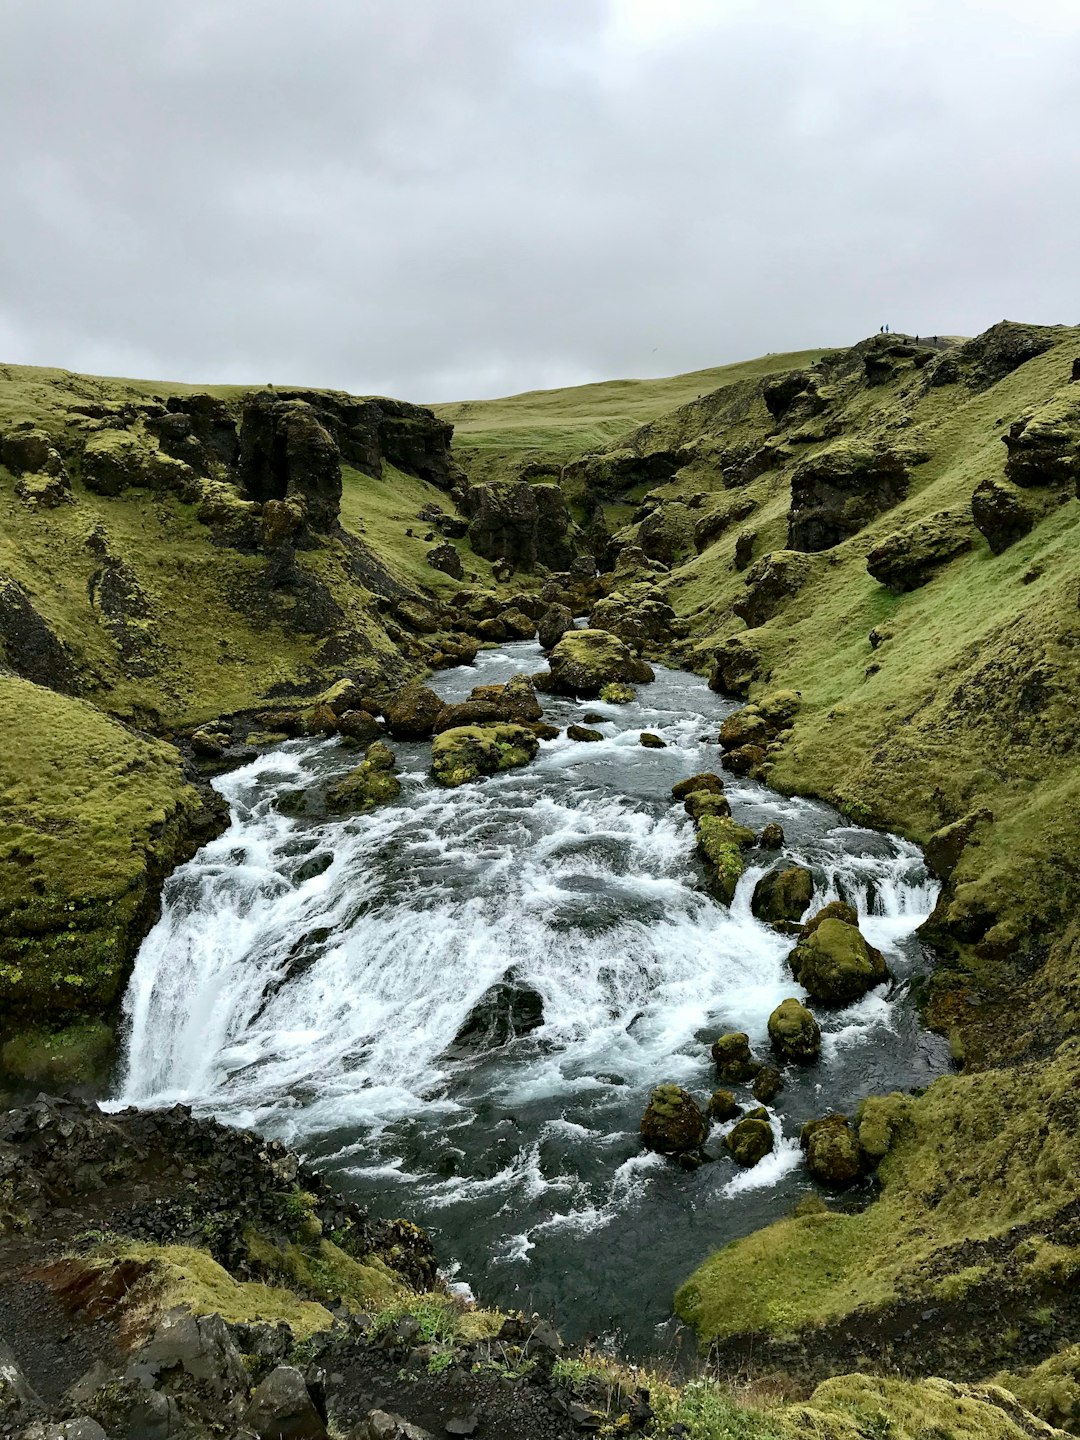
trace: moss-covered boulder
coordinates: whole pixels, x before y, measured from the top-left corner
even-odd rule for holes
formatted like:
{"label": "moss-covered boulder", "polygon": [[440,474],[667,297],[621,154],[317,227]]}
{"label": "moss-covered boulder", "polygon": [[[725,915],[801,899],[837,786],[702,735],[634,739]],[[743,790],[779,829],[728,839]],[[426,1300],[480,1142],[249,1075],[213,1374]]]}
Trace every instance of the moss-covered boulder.
{"label": "moss-covered boulder", "polygon": [[676,1084],[668,1083],[659,1086],[652,1091],[648,1105],[640,1124],[640,1131],[643,1143],[650,1149],[666,1154],[681,1154],[694,1151],[703,1144],[708,1133],[708,1122],[699,1105],[688,1092]]}
{"label": "moss-covered boulder", "polygon": [[1026,502],[1017,488],[1003,480],[989,478],[982,481],[973,492],[971,506],[973,524],[986,539],[993,554],[998,555],[1031,531],[1037,518],[1035,508]]}
{"label": "moss-covered boulder", "polygon": [[580,724],[574,724],[567,727],[566,734],[571,741],[582,743],[594,743],[602,741],[604,737],[600,731]]}
{"label": "moss-covered boulder", "polygon": [[410,739],[425,739],[432,735],[445,703],[434,691],[419,682],[414,681],[405,685],[392,696],[384,705],[384,717],[391,734],[397,738]]}
{"label": "moss-covered boulder", "polygon": [[361,709],[350,709],[337,716],[337,729],[339,734],[354,746],[367,746],[378,740],[382,730],[380,724],[369,711]]}
{"label": "moss-covered boulder", "polygon": [[811,872],[803,866],[795,865],[767,872],[756,884],[751,901],[752,912],[756,918],[769,922],[800,920],[810,903],[813,895],[814,884]]}
{"label": "moss-covered boulder", "polygon": [[673,800],[683,800],[690,794],[694,792],[711,791],[722,795],[724,791],[724,782],[720,776],[710,772],[703,772],[678,782],[672,786],[671,793]]}
{"label": "moss-covered boulder", "polygon": [[814,998],[827,1005],[845,1005],[859,998],[870,989],[888,979],[889,973],[883,956],[864,939],[857,927],[838,919],[821,920],[808,935],[804,935],[788,957],[793,976]]}
{"label": "moss-covered boulder", "polygon": [[888,1153],[899,1136],[910,1128],[914,1102],[910,1096],[898,1091],[891,1094],[871,1096],[862,1101],[857,1111],[855,1120],[859,1143],[865,1159],[871,1165],[877,1165]]}
{"label": "moss-covered boulder", "polygon": [[785,845],[785,835],[782,825],[776,822],[770,822],[764,826],[757,839],[757,843],[760,848],[772,850],[779,850]]}
{"label": "moss-covered boulder", "polygon": [[526,766],[538,753],[539,739],[525,726],[508,723],[497,724],[461,726],[441,733],[434,740],[432,750],[432,775],[438,784],[453,788],[489,775]]}
{"label": "moss-covered boulder", "polygon": [[693,791],[686,795],[684,801],[684,811],[695,820],[707,815],[711,815],[722,818],[730,817],[731,811],[730,804],[725,794],[711,790]]}
{"label": "moss-covered boulder", "polygon": [[603,630],[585,629],[567,631],[549,654],[550,688],[558,693],[580,696],[598,696],[605,685],[613,682],[632,683],[654,679],[651,668],[635,657],[627,646],[615,636]]}
{"label": "moss-covered boulder", "polygon": [[900,450],[846,437],[802,462],[792,475],[788,538],[789,550],[814,552],[831,548],[857,532],[877,516],[899,503],[907,495],[912,456]]}
{"label": "moss-covered boulder", "polygon": [[32,1028],[18,1033],[0,1046],[0,1074],[14,1081],[39,1086],[47,1090],[62,1090],[74,1085],[92,1085],[105,1080],[116,1053],[116,1038],[110,1026],[98,1019],[88,1019],[54,1031]]}
{"label": "moss-covered boulder", "polygon": [[858,1179],[863,1169],[863,1159],[858,1139],[845,1116],[841,1114],[830,1114],[820,1119],[808,1122],[802,1129],[800,1143],[806,1154],[808,1168],[816,1180],[832,1189],[846,1188]]}
{"label": "moss-covered boulder", "polygon": [[635,698],[634,688],[630,685],[619,682],[611,682],[601,688],[599,698],[606,703],[619,704],[631,703]]}
{"label": "moss-covered boulder", "polygon": [[763,1067],[752,1055],[748,1035],[744,1032],[729,1032],[717,1038],[711,1048],[711,1056],[720,1079],[729,1084],[749,1083]]}
{"label": "moss-covered boulder", "polygon": [[804,937],[808,936],[813,933],[825,920],[832,919],[840,920],[846,924],[857,927],[859,922],[858,911],[846,901],[836,900],[827,903],[803,924],[802,933]]}
{"label": "moss-covered boulder", "polygon": [[759,1071],[752,1084],[751,1090],[754,1098],[764,1105],[768,1105],[780,1092],[783,1088],[783,1078],[780,1071],[773,1066],[766,1065]]}
{"label": "moss-covered boulder", "polygon": [[[733,603],[732,610],[753,630],[776,616],[810,579],[811,571],[810,563],[805,555],[787,551],[775,551],[763,556],[747,571],[744,579],[745,593]],[[724,686],[734,692],[736,686]]]}
{"label": "moss-covered boulder", "polygon": [[867,572],[877,581],[896,593],[911,591],[924,585],[943,567],[959,555],[971,549],[974,540],[970,517],[957,512],[944,512],[915,522],[887,537],[872,549],[867,558]]}
{"label": "moss-covered boulder", "polygon": [[1008,452],[1006,474],[1013,483],[1022,487],[1051,486],[1070,486],[1080,481],[1080,400],[1070,388],[1040,406],[1031,414],[1014,423],[1003,438]]}
{"label": "moss-covered boulder", "polygon": [[751,1112],[736,1123],[723,1142],[736,1163],[745,1168],[751,1168],[773,1151],[775,1144],[774,1132],[764,1109]]}
{"label": "moss-covered boulder", "polygon": [[332,812],[365,812],[397,798],[401,791],[401,786],[394,772],[397,762],[393,752],[380,740],[370,745],[363,762],[327,790],[325,800],[327,809]]}
{"label": "moss-covered boulder", "polygon": [[749,744],[764,745],[769,738],[769,730],[764,718],[755,706],[747,706],[726,718],[721,725],[719,736],[721,746],[726,750],[738,748]]}
{"label": "moss-covered boulder", "polygon": [[639,733],[639,743],[642,747],[656,749],[663,748],[667,748],[667,743],[658,735],[653,732],[646,732]]}
{"label": "moss-covered boulder", "polygon": [[745,868],[743,853],[754,841],[753,832],[729,818],[705,813],[695,822],[698,850],[707,870],[710,892],[724,904],[730,904]]}
{"label": "moss-covered boulder", "polygon": [[717,1088],[711,1095],[708,1106],[708,1115],[714,1120],[722,1123],[735,1117],[739,1114],[741,1109],[732,1091],[726,1088]]}
{"label": "moss-covered boulder", "polygon": [[553,649],[567,632],[573,630],[573,616],[569,608],[561,604],[552,604],[544,611],[539,620],[537,628],[537,639],[542,649],[546,651]]}
{"label": "moss-covered boulder", "polygon": [[772,1048],[786,1060],[802,1064],[810,1063],[819,1057],[821,1049],[821,1034],[819,1025],[812,1013],[794,997],[785,1000],[773,1011],[768,1020],[768,1032]]}

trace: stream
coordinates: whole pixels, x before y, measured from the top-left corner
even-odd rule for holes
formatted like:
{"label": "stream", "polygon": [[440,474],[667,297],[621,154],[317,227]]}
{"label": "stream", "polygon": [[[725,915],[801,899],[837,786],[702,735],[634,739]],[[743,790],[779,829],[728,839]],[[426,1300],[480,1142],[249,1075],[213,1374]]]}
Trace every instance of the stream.
{"label": "stream", "polygon": [[[779,820],[788,838],[782,856],[810,867],[817,881],[811,912],[835,897],[857,905],[863,934],[885,953],[898,981],[837,1012],[818,1011],[825,1042],[819,1064],[785,1072],[785,1087],[769,1108],[780,1138],[773,1154],[743,1173],[718,1143],[726,1127],[715,1126],[707,1148],[718,1159],[691,1173],[641,1149],[637,1129],[652,1086],[673,1079],[704,1100],[716,1083],[708,1046],[719,1032],[741,1028],[767,1059],[766,1018],[784,997],[803,994],[784,965],[792,941],[751,917],[753,884],[779,857],[756,851],[729,911],[706,894],[690,821],[669,796],[673,782],[718,765],[717,727],[733,707],[692,674],[662,668],[629,706],[542,696],[545,718],[560,726],[600,713],[601,743],[545,742],[531,767],[446,792],[429,781],[430,744],[396,742],[402,798],[364,817],[284,816],[273,805],[283,790],[326,786],[360,759],[337,740],[293,740],[214,782],[232,809],[231,827],[168,880],[161,919],[142,945],[124,1003],[128,1028],[123,1075],[112,1105],[164,1106],[175,1102],[284,1140],[379,1215],[403,1215],[429,1228],[446,1269],[488,1302],[552,1315],[567,1338],[612,1336],[632,1353],[653,1353],[667,1342],[673,1291],[711,1250],[784,1214],[812,1187],[797,1146],[801,1123],[832,1108],[848,1111],[867,1093],[926,1085],[948,1066],[947,1045],[920,1028],[906,982],[927,963],[913,932],[932,909],[937,891],[914,844],[849,824],[823,803],[782,797],[752,780],[724,777],[735,819],[756,829]],[[500,1045],[455,1043],[464,1021],[490,988],[508,979],[542,998],[542,1024]],[[431,684],[447,701],[544,665],[537,644],[524,642],[481,653],[475,665],[440,673]],[[640,747],[643,729],[661,734],[667,749]]]}

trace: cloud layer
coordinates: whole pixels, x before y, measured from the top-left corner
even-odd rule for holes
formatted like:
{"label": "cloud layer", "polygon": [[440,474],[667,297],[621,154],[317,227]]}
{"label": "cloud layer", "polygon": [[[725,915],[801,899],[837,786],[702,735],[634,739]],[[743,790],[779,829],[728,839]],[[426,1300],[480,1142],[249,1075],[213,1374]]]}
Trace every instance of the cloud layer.
{"label": "cloud layer", "polygon": [[1071,0],[815,0],[363,0],[187,0],[13,0],[0,20],[0,276],[0,359],[163,378],[321,384],[429,400],[473,397],[620,375],[671,373],[773,350],[853,341],[884,323],[922,333],[974,333],[1001,318],[1080,322],[1076,253],[1080,216],[1080,19]]}

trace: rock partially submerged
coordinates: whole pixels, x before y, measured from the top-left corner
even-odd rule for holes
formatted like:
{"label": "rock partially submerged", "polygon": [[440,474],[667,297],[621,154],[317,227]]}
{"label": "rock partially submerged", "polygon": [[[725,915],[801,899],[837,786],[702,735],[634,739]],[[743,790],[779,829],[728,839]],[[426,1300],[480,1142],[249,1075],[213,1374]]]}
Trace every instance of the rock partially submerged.
{"label": "rock partially submerged", "polygon": [[506,723],[460,726],[437,735],[432,745],[432,775],[438,784],[451,788],[491,775],[528,764],[538,752],[539,740],[533,732],[524,726]]}
{"label": "rock partially submerged", "polygon": [[768,1021],[768,1032],[773,1049],[786,1060],[802,1064],[811,1063],[819,1057],[821,1049],[821,1034],[819,1025],[812,1013],[795,998],[788,998],[773,1010]]}
{"label": "rock partially submerged", "polygon": [[794,977],[812,996],[823,1004],[838,1006],[849,1004],[890,977],[884,958],[879,951],[870,945],[855,926],[838,919],[827,918],[820,921],[804,936],[790,953],[788,959]]}
{"label": "rock partially submerged", "polygon": [[763,1067],[753,1058],[748,1035],[744,1032],[730,1032],[718,1037],[711,1047],[711,1054],[719,1078],[729,1084],[747,1083],[753,1080]]}
{"label": "rock partially submerged", "polygon": [[599,695],[604,686],[612,682],[641,683],[653,680],[654,674],[650,666],[633,655],[629,648],[615,636],[603,630],[586,629],[567,631],[556,644],[549,657],[550,676],[545,687],[562,694],[589,697]]}
{"label": "rock partially submerged", "polygon": [[393,772],[397,766],[396,756],[383,741],[375,741],[369,748],[363,762],[352,770],[341,780],[328,789],[325,799],[327,810],[337,812],[351,811],[363,812],[398,798],[402,786]]}
{"label": "rock partially submerged", "polygon": [[394,737],[406,739],[426,739],[433,734],[439,717],[446,704],[433,690],[419,682],[410,682],[395,693],[384,706],[384,716],[388,728]]}
{"label": "rock partially submerged", "polygon": [[677,1084],[669,1083],[657,1087],[653,1090],[640,1126],[642,1141],[650,1149],[666,1154],[676,1155],[696,1151],[704,1142],[708,1133],[708,1123],[700,1107],[692,1096]]}
{"label": "rock partially submerged", "polygon": [[806,1153],[808,1167],[814,1178],[830,1188],[841,1189],[850,1185],[858,1179],[863,1169],[863,1158],[858,1139],[845,1116],[841,1114],[830,1114],[820,1119],[808,1122],[802,1129],[800,1143]]}
{"label": "rock partially submerged", "polygon": [[805,912],[813,896],[814,883],[812,873],[803,866],[795,865],[767,872],[756,884],[751,901],[751,910],[756,918],[769,922],[798,921]]}
{"label": "rock partially submerged", "polygon": [[738,1121],[723,1142],[736,1163],[745,1168],[752,1168],[775,1148],[775,1136],[766,1111],[762,1108],[751,1112]]}

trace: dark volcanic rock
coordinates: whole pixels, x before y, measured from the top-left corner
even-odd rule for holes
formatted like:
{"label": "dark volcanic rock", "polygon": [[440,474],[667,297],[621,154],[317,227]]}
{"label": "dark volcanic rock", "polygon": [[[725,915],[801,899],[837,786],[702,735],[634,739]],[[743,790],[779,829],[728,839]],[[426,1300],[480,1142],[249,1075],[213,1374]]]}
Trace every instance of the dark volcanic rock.
{"label": "dark volcanic rock", "polygon": [[708,679],[709,688],[719,693],[742,697],[746,695],[759,672],[760,658],[753,646],[741,634],[727,638],[714,652],[714,663]]}
{"label": "dark volcanic rock", "polygon": [[282,400],[268,392],[261,392],[245,403],[241,425],[238,477],[250,499],[259,502],[290,500],[301,505],[304,519],[315,529],[328,530],[338,521],[342,488],[340,451],[332,435],[322,426],[314,409],[302,400]]}
{"label": "dark volcanic rock", "polygon": [[573,629],[573,617],[566,605],[554,604],[547,608],[539,619],[537,637],[542,649],[546,651],[552,649],[567,631]]}
{"label": "dark volcanic rock", "polygon": [[970,522],[965,515],[954,512],[944,512],[912,524],[886,538],[868,554],[867,570],[873,578],[897,593],[913,590],[928,582],[940,568],[972,547],[973,539]]}
{"label": "dark volcanic rock", "polygon": [[434,691],[416,681],[409,683],[396,692],[384,707],[384,717],[390,733],[396,737],[410,739],[422,739],[430,737],[434,733],[436,724],[446,704]]}
{"label": "dark volcanic rock", "polygon": [[1035,513],[1015,487],[1002,480],[986,479],[979,484],[973,494],[971,505],[973,522],[986,539],[994,555],[1002,553],[1018,539],[1030,532],[1035,522]]}
{"label": "dark volcanic rock", "polygon": [[871,520],[893,507],[908,494],[910,458],[896,451],[846,441],[838,443],[803,462],[792,475],[787,548],[792,551],[814,552],[828,549],[858,532]]}
{"label": "dark volcanic rock", "polygon": [[12,578],[0,574],[0,654],[8,667],[24,678],[60,691],[71,692],[76,689],[76,671],[73,661],[66,648],[34,607],[25,589]]}
{"label": "dark volcanic rock", "polygon": [[1039,407],[1033,414],[1014,423],[1003,438],[1008,454],[1005,470],[1009,480],[1021,487],[1080,485],[1080,400],[1066,394]]}
{"label": "dark volcanic rock", "polygon": [[805,556],[793,550],[771,552],[754,564],[745,577],[746,595],[734,603],[733,610],[751,629],[761,625],[774,616],[803,587],[810,575],[810,565]]}
{"label": "dark volcanic rock", "polygon": [[244,1424],[255,1433],[259,1440],[326,1440],[325,1414],[320,1414],[300,1370],[291,1366],[278,1366],[256,1388],[244,1417]]}
{"label": "dark volcanic rock", "polygon": [[933,387],[962,382],[975,392],[987,389],[1023,364],[1048,350],[1055,343],[1052,331],[1047,327],[1002,321],[975,338],[945,352],[938,361],[927,366],[928,383]]}
{"label": "dark volcanic rock", "polygon": [[463,579],[464,571],[460,556],[454,546],[448,543],[443,543],[428,552],[426,557],[429,565],[438,570],[456,579]]}
{"label": "dark volcanic rock", "polygon": [[490,1050],[504,1046],[514,1039],[527,1034],[544,1024],[543,997],[532,987],[514,982],[501,982],[489,989],[473,1007],[458,1031],[452,1049],[463,1051]]}
{"label": "dark volcanic rock", "polygon": [[798,921],[806,910],[812,898],[814,885],[811,872],[802,866],[797,865],[767,872],[756,884],[751,901],[752,912],[756,918],[768,921]]}
{"label": "dark volcanic rock", "polygon": [[863,1159],[858,1140],[846,1117],[841,1114],[830,1114],[818,1120],[806,1122],[801,1133],[800,1143],[806,1153],[808,1168],[816,1180],[832,1189],[846,1188],[857,1180],[863,1168]]}
{"label": "dark volcanic rock", "polygon": [[464,497],[462,507],[470,518],[468,540],[476,554],[491,560],[505,560],[515,568],[530,570],[540,563],[554,570],[566,570],[573,560],[575,549],[572,538],[572,524],[561,489],[555,485],[520,482],[499,482],[472,486]]}
{"label": "dark volcanic rock", "polygon": [[647,1148],[666,1154],[680,1154],[698,1149],[704,1142],[708,1133],[708,1123],[703,1112],[692,1096],[680,1086],[669,1082],[654,1089],[640,1126],[641,1137]]}

